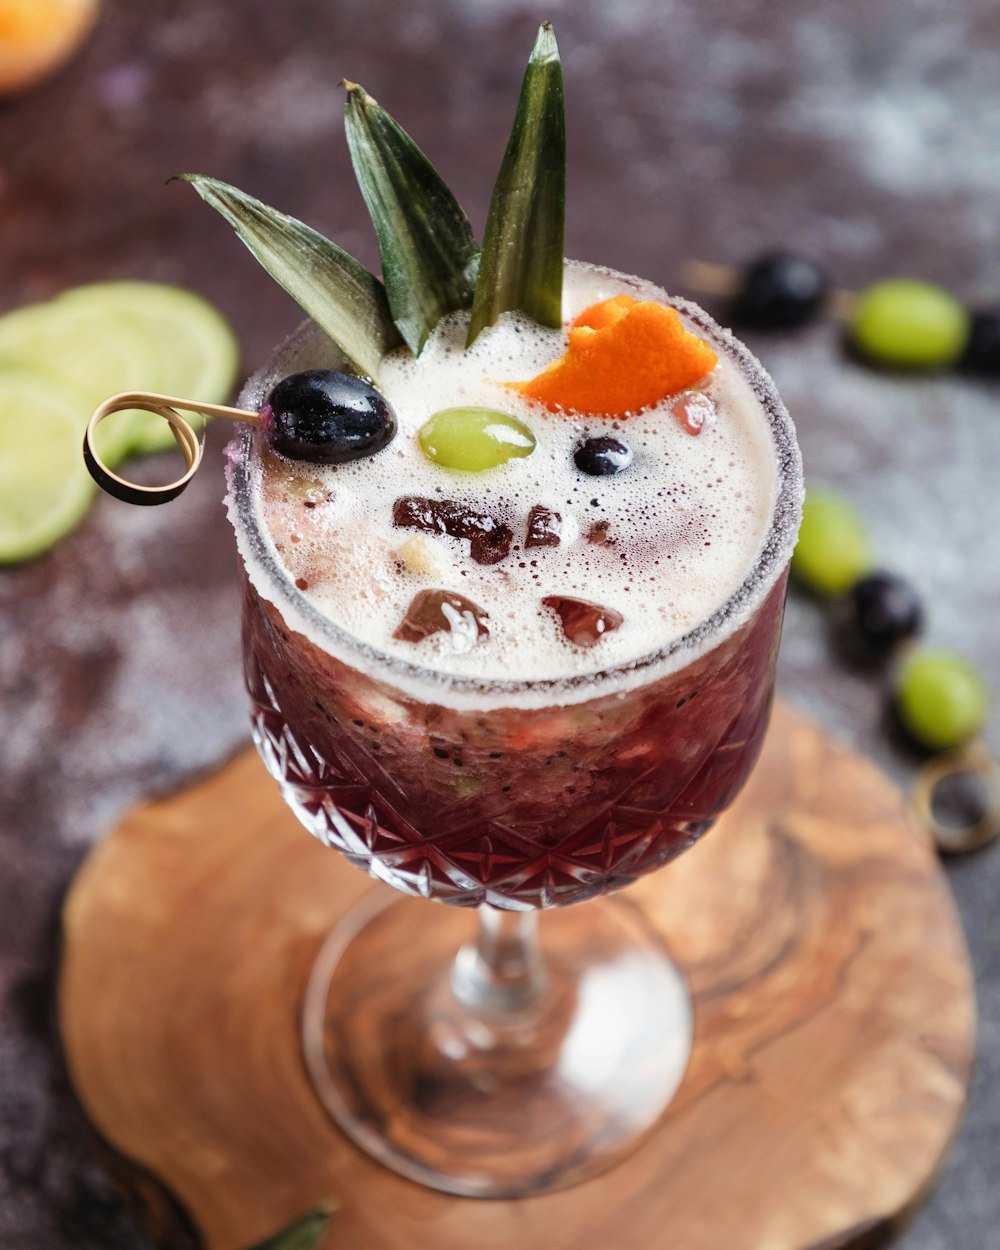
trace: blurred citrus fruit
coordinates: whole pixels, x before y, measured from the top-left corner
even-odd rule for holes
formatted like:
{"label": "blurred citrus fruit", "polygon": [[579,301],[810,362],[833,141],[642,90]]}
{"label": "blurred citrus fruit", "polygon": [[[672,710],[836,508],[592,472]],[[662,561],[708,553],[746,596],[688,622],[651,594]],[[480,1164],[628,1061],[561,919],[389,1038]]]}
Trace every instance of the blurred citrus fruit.
{"label": "blurred citrus fruit", "polygon": [[0,0],[0,95],[14,93],[32,85],[58,69],[80,46],[96,20],[99,0]]}

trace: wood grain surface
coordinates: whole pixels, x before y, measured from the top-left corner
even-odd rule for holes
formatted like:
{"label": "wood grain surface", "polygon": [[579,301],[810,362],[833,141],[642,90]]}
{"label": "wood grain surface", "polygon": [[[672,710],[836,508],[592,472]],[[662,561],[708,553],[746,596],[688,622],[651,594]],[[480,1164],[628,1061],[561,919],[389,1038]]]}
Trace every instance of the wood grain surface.
{"label": "wood grain surface", "polygon": [[342,1250],[403,1250],[432,1240],[436,1250],[633,1250],[813,1250],[874,1245],[903,1219],[935,1177],[961,1116],[974,1047],[975,1005],[964,941],[935,857],[908,823],[899,794],[874,767],[779,706],[759,768],[734,808],[696,848],[628,893],[663,933],[689,978],[696,1009],[694,1056],[681,1091],[657,1129],[623,1165],[581,1187],[520,1202],[461,1201],[407,1183],[359,1154],[324,1117],[311,1091],[300,1059],[297,1020],[310,960],[331,925],[371,884],[298,828],[253,753],[243,753],[217,775],[176,796],[133,811],[89,857],[67,900],[59,1017],[72,1080],[91,1121],[112,1147],[161,1181],[185,1208],[211,1250],[245,1247],[325,1195],[340,1200],[328,1243]]}

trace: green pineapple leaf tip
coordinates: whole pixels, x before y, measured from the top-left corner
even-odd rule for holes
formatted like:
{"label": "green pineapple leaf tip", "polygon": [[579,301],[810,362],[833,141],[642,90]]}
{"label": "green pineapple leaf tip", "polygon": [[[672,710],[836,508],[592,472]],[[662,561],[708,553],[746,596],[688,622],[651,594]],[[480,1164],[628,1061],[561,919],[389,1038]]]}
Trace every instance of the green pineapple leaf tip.
{"label": "green pineapple leaf tip", "polygon": [[470,346],[480,332],[505,312],[517,310],[546,326],[561,326],[561,300],[564,257],[566,182],[566,152],[563,74],[552,23],[544,22],[540,27],[523,80],[516,114],[489,210],[467,341]]}
{"label": "green pineapple leaf tip", "polygon": [[490,204],[481,254],[466,214],[428,159],[398,123],[359,84],[346,80],[345,126],[352,163],[376,232],[385,285],[345,251],[306,224],[217,179],[194,173],[176,175],[227,220],[260,264],[335,343],[353,370],[375,379],[383,356],[403,341],[416,356],[439,321],[453,311],[471,308],[468,344],[506,311],[518,311],[546,326],[560,327],[564,254],[566,151],[562,69],[552,23],[542,22],[524,76],[514,122]]}
{"label": "green pineapple leaf tip", "polygon": [[386,292],[394,321],[410,351],[418,355],[431,331],[445,315],[472,305],[480,252],[468,218],[437,171],[402,127],[359,85],[346,80],[345,128],[352,164],[376,232]]}
{"label": "green pineapple leaf tip", "polygon": [[375,379],[383,355],[400,342],[383,284],[348,253],[304,223],[274,209],[230,184],[197,173],[178,174],[175,179],[190,184],[201,198],[225,218],[260,264],[336,344],[352,368]]}

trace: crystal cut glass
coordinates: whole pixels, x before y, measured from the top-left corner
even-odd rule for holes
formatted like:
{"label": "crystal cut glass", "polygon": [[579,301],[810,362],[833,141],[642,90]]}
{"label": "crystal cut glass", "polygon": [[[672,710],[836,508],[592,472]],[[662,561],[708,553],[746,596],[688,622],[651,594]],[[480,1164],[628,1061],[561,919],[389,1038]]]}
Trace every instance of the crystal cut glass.
{"label": "crystal cut glass", "polygon": [[[709,620],[660,651],[593,676],[524,682],[450,677],[380,652],[323,617],[286,573],[261,521],[255,471],[260,433],[246,429],[230,446],[230,510],[243,560],[243,637],[254,740],[290,808],[313,835],[396,893],[376,888],[338,924],[317,953],[303,1009],[305,1059],[318,1096],[341,1128],[373,1157],[418,1182],[459,1195],[509,1198],[571,1185],[617,1162],[656,1123],[683,1077],[691,1043],[692,1015],[686,989],[659,936],[619,890],[691,847],[737,795],[758,756],[768,721],[787,572],[801,505],[801,465],[791,423],[769,379],[746,349],[696,307],[671,300],[741,371],[755,392],[772,432],[778,485],[769,531],[747,578]],[[307,323],[247,385],[241,403],[255,409],[276,381],[296,369],[338,366],[330,341]]]}

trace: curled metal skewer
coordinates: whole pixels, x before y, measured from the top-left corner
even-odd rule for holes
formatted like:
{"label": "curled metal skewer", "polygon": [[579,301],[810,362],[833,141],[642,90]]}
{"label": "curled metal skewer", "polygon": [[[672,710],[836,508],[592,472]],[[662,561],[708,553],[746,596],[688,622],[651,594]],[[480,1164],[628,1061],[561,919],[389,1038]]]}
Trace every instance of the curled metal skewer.
{"label": "curled metal skewer", "polygon": [[[95,411],[88,422],[83,443],[84,460],[91,475],[100,487],[109,494],[125,502],[146,506],[169,502],[180,495],[200,467],[204,449],[204,431],[199,432],[182,413],[189,412],[207,416],[219,416],[259,426],[262,420],[259,414],[228,406],[201,402],[152,392],[136,391],[116,394],[103,402]],[[132,482],[107,466],[96,447],[95,433],[101,422],[114,413],[129,409],[138,409],[154,413],[168,422],[176,442],[184,457],[186,468],[182,476],[164,485],[148,485]]]}
{"label": "curled metal skewer", "polygon": [[[980,740],[976,740],[959,750],[932,758],[922,768],[913,787],[912,802],[921,821],[928,831],[937,849],[945,854],[957,854],[980,849],[1000,835],[1000,766]],[[954,823],[943,820],[938,811],[938,804],[944,796],[942,788],[956,780],[972,781],[980,789],[979,800],[967,823]]]}

